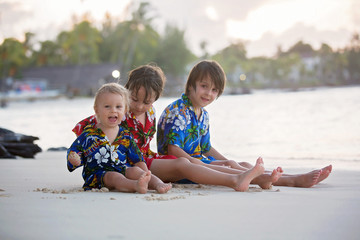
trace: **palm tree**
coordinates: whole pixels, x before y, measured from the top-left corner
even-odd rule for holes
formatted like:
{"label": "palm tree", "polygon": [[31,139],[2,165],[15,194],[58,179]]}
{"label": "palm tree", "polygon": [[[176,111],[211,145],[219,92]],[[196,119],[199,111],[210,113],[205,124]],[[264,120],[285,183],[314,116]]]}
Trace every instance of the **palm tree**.
{"label": "palm tree", "polygon": [[[132,13],[132,18],[130,21],[126,21],[120,24],[117,29],[118,33],[120,37],[121,51],[120,55],[118,59],[120,65],[122,62],[122,72],[126,72],[137,65],[142,64],[152,59],[155,55],[155,50],[157,46],[159,39],[159,34],[155,31],[151,25],[153,18],[148,16],[148,11],[150,4],[146,2],[141,2],[137,10]],[[145,45],[147,47],[140,48]]]}
{"label": "palm tree", "polygon": [[[12,78],[20,74],[20,68],[24,65],[27,60],[25,49],[23,43],[22,43],[17,40],[13,38],[7,38],[7,40],[6,38],[1,46],[0,44],[0,77],[1,79],[5,79],[9,77]],[[3,84],[1,84],[0,88],[4,88]]]}

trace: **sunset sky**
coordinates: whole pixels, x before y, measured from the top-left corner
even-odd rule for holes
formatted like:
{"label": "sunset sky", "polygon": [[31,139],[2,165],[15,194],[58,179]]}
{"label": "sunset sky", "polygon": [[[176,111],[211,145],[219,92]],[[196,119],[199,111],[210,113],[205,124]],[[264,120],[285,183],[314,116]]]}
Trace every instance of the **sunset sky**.
{"label": "sunset sky", "polygon": [[[176,24],[180,28],[186,30],[186,39],[189,46],[195,53],[200,54],[199,42],[208,41],[208,52],[214,53],[225,47],[231,42],[241,38],[246,44],[248,57],[259,56],[270,56],[274,55],[278,46],[286,50],[300,40],[310,44],[316,49],[323,43],[327,43],[335,49],[343,47],[348,44],[353,33],[360,32],[360,0],[222,0],[148,0],[152,6],[151,14],[156,17],[154,21],[155,27],[161,34],[166,23]],[[56,35],[62,30],[70,30],[73,15],[81,15],[85,13],[90,13],[93,19],[99,22],[103,21],[104,15],[107,11],[113,16],[123,20],[125,7],[131,0],[65,0],[59,1],[37,0],[0,0],[0,43],[6,38],[13,37],[23,40],[24,32],[30,31],[36,34],[36,38],[40,40],[54,40]]]}

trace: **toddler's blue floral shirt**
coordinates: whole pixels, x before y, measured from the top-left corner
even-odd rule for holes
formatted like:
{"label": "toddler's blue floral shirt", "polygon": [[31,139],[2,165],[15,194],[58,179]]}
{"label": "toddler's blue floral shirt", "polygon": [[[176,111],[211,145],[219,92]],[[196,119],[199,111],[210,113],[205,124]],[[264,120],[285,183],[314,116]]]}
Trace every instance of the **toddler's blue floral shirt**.
{"label": "toddler's blue floral shirt", "polygon": [[130,132],[119,125],[119,131],[117,137],[112,144],[100,128],[96,128],[94,124],[92,124],[85,127],[84,130],[73,143],[67,152],[67,157],[72,152],[77,153],[81,159],[81,165],[76,167],[71,164],[68,159],[67,166],[69,171],[74,171],[77,167],[84,166],[82,175],[85,182],[83,188],[87,190],[93,188],[100,188],[104,186],[103,179],[106,172],[110,171],[114,171],[125,174],[126,167],[134,165],[139,162],[144,162],[142,155]]}

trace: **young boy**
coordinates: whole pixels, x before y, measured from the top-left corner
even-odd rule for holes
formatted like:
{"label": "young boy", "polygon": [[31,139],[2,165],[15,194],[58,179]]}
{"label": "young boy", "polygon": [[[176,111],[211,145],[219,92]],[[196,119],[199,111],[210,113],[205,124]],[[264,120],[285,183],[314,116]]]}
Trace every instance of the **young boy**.
{"label": "young boy", "polygon": [[83,188],[86,190],[93,188],[98,188],[105,187],[123,192],[133,192],[146,193],[149,187],[156,190],[160,193],[165,193],[171,188],[171,184],[165,184],[159,179],[151,174],[146,165],[141,153],[136,144],[130,132],[118,125],[122,122],[129,107],[129,93],[125,88],[115,83],[110,83],[102,86],[96,94],[94,104],[94,109],[98,122],[87,125],[68,150],[67,159],[68,170],[73,171],[78,167],[83,165],[83,177],[85,182]]}
{"label": "young boy", "polygon": [[[224,89],[226,81],[226,77],[224,71],[218,63],[214,61],[201,61],[193,67],[188,77],[185,89],[185,94],[182,94],[181,98],[175,101],[164,110],[159,120],[157,136],[158,152],[161,154],[168,154],[180,157],[184,157],[195,163],[201,161],[207,164],[226,165],[236,169],[245,170],[251,168],[251,164],[245,162],[239,163],[227,159],[212,146],[210,141],[209,120],[209,115],[205,108],[221,95]],[[274,185],[304,187],[310,187],[326,178],[331,172],[331,165],[322,169],[313,171],[305,174],[293,175],[282,175]]]}

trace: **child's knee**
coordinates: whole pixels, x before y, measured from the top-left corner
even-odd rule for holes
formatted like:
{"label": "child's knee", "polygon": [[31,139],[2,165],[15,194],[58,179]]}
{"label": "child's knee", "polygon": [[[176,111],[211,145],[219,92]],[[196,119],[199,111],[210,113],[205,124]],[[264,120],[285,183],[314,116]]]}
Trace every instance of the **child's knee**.
{"label": "child's knee", "polygon": [[191,162],[189,159],[182,157],[178,157],[180,158],[176,159],[176,165],[177,167],[181,167],[192,163]]}
{"label": "child's knee", "polygon": [[144,172],[144,170],[139,167],[135,166],[131,167],[128,167],[125,172],[125,176],[131,178],[137,178],[141,176]]}

